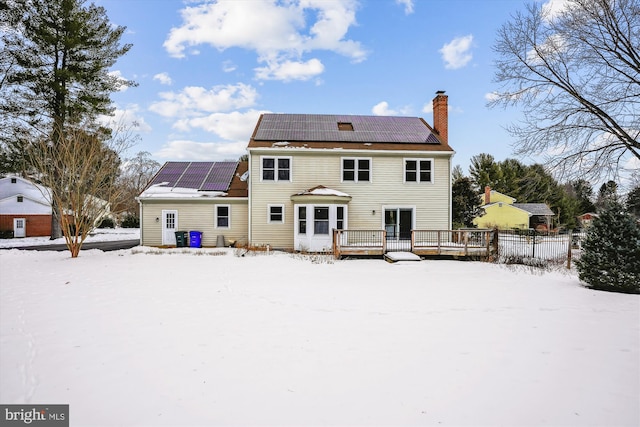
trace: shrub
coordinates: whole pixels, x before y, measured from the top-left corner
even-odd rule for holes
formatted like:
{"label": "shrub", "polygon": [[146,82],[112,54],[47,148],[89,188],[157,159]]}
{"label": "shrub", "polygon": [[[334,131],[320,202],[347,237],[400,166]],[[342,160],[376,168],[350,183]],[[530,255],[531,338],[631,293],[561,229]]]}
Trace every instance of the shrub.
{"label": "shrub", "polygon": [[640,227],[618,202],[610,202],[593,222],[582,243],[582,255],[576,262],[580,280],[584,281],[589,287],[595,289],[628,293],[640,293]]}
{"label": "shrub", "polygon": [[103,218],[97,228],[115,228],[115,224],[112,218],[106,217],[104,218]]}
{"label": "shrub", "polygon": [[139,217],[132,215],[126,215],[123,220],[121,224],[122,228],[139,228],[140,226],[140,222]]}

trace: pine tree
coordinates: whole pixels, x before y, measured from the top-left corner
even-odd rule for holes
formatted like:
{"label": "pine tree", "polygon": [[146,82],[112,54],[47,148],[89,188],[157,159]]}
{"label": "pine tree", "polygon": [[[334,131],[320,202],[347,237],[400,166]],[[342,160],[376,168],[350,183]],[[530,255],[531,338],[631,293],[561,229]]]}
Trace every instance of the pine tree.
{"label": "pine tree", "polygon": [[624,209],[621,204],[615,201],[610,201],[604,208],[591,226],[583,243],[581,257],[576,263],[579,274],[579,278],[591,288],[595,289],[628,293],[640,293],[640,226]]}
{"label": "pine tree", "polygon": [[474,189],[470,178],[464,177],[460,177],[453,182],[452,187],[452,220],[456,228],[465,227],[473,227],[473,219],[481,214],[480,202],[480,198]]}
{"label": "pine tree", "polygon": [[[91,4],[84,6],[85,0],[0,0],[0,99],[0,111],[3,120],[0,130],[0,142],[8,148],[3,151],[7,155],[23,152],[29,144],[47,134],[52,144],[64,139],[65,132],[72,127],[85,129],[94,123],[97,116],[110,114],[113,110],[110,95],[124,86],[136,85],[109,72],[119,57],[129,52],[130,44],[120,45],[120,39],[126,28],[111,25],[104,8]],[[59,216],[58,208],[54,205],[54,220],[52,224],[52,238],[60,237]],[[35,171],[42,174],[48,171]]]}

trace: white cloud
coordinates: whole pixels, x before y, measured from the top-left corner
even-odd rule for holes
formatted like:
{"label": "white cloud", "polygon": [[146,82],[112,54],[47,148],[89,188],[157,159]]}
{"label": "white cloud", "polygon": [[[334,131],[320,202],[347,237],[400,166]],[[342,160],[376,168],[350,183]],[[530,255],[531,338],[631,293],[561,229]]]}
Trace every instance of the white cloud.
{"label": "white cloud", "polygon": [[223,62],[222,66],[222,70],[225,72],[232,72],[236,70],[238,68],[237,67],[232,61],[228,60],[227,60]]}
{"label": "white cloud", "polygon": [[[169,54],[175,57],[184,57],[186,48],[206,44],[220,50],[237,47],[257,52],[258,62],[267,64],[266,70],[283,70],[292,64],[305,64],[314,66],[313,72],[318,72],[317,63],[303,60],[303,55],[314,50],[329,50],[348,57],[357,62],[366,59],[366,53],[358,41],[344,39],[350,27],[356,24],[355,13],[357,6],[357,0],[326,1],[322,0],[295,0],[284,2],[262,0],[258,1],[236,1],[207,3],[185,7],[181,12],[183,22],[181,26],[172,28],[163,45]],[[265,72],[265,68],[257,68],[260,78],[274,78],[291,79],[291,73],[285,72],[281,73]],[[307,22],[308,17],[315,17],[315,21]]]}
{"label": "white cloud", "polygon": [[411,114],[411,108],[407,106],[399,108],[398,110],[389,108],[389,104],[385,101],[382,101],[374,106],[372,109],[372,114],[380,116],[387,116],[406,115]]}
{"label": "white cloud", "polygon": [[184,118],[177,121],[173,126],[176,130],[187,132],[193,129],[201,129],[207,132],[216,134],[226,140],[242,140],[246,142],[250,139],[251,135],[260,115],[264,111],[250,110],[245,112],[215,113],[206,116],[190,118]]}
{"label": "white cloud", "polygon": [[496,101],[501,98],[501,96],[498,92],[494,91],[494,92],[485,93],[484,97],[486,102],[492,102]]}
{"label": "white cloud", "polygon": [[154,103],[150,106],[150,110],[165,117],[185,117],[200,116],[205,113],[211,113],[229,111],[234,109],[250,107],[254,105],[258,96],[257,92],[252,86],[241,83],[234,85],[223,85],[215,86],[208,90],[202,87],[198,87],[192,86],[183,88],[182,92],[162,92],[159,95],[162,100]]}
{"label": "white cloud", "polygon": [[128,106],[125,108],[116,108],[112,116],[101,116],[97,119],[102,125],[106,126],[115,131],[125,129],[130,129],[136,132],[142,132],[146,133],[152,130],[151,126],[147,123],[145,121],[144,117],[140,115],[140,108],[136,103]]}
{"label": "white cloud", "polygon": [[231,160],[236,160],[246,153],[247,141],[221,142],[198,142],[187,140],[175,140],[167,142],[159,151],[153,153],[154,158],[162,159],[177,160],[218,161]]}
{"label": "white cloud", "polygon": [[324,66],[320,60],[314,58],[305,62],[292,61],[272,62],[266,67],[260,67],[255,69],[257,78],[261,80],[280,80],[284,81],[299,80],[306,81],[321,74],[324,70]]}
{"label": "white cloud", "polygon": [[558,15],[562,14],[569,4],[569,0],[549,0],[542,5],[542,10],[544,18],[549,21],[555,19]]}
{"label": "white cloud", "polygon": [[404,5],[404,10],[406,15],[412,14],[414,11],[414,7],[413,0],[396,0],[396,4]]}
{"label": "white cloud", "polygon": [[442,54],[443,61],[445,62],[445,69],[458,69],[467,65],[472,59],[471,49],[473,44],[473,35],[470,34],[465,36],[454,38],[451,42],[444,44],[442,48],[438,51]]}
{"label": "white cloud", "polygon": [[168,73],[164,72],[163,73],[159,73],[153,76],[153,80],[158,80],[161,84],[166,85],[170,85],[172,84],[172,80],[169,75]]}
{"label": "white cloud", "polygon": [[125,92],[128,88],[129,87],[125,84],[127,81],[127,79],[123,77],[121,71],[117,70],[115,70],[108,73],[109,75],[117,78],[120,84],[117,86],[116,90],[120,92]]}

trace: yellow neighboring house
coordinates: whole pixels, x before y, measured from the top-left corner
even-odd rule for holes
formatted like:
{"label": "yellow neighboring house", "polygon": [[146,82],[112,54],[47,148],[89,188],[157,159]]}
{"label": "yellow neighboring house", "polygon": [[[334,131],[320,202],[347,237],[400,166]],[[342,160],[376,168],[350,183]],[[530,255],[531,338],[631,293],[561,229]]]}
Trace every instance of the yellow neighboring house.
{"label": "yellow neighboring house", "polygon": [[521,229],[534,228],[540,230],[549,230],[554,213],[545,203],[515,203],[516,199],[491,189],[487,186],[482,196],[484,213],[473,220],[473,222],[478,228]]}

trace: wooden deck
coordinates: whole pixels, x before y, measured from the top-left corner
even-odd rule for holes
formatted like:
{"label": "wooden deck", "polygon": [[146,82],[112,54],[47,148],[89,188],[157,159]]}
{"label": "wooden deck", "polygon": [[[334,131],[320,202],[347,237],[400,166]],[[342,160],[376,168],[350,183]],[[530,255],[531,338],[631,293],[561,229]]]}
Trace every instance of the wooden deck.
{"label": "wooden deck", "polygon": [[412,230],[411,239],[388,239],[385,230],[334,230],[333,239],[333,252],[336,258],[347,256],[381,256],[391,251],[408,251],[420,256],[467,257],[486,258],[490,256],[493,250],[491,230],[471,229],[461,230]]}

